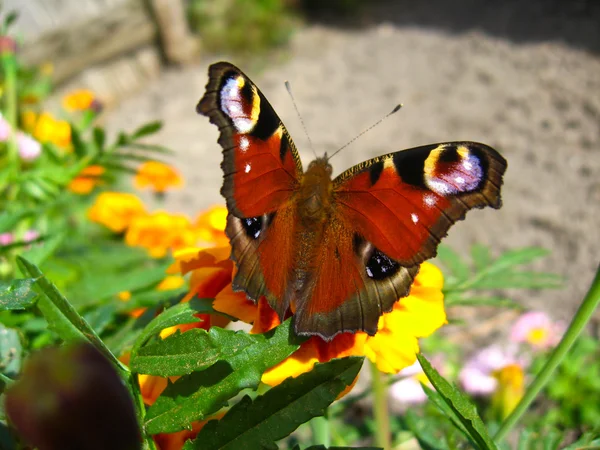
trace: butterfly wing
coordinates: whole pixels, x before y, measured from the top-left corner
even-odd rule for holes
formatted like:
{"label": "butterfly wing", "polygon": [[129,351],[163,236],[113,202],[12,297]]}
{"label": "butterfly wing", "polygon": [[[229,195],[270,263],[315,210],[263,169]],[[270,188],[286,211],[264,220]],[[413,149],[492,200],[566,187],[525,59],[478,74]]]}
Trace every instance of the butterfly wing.
{"label": "butterfly wing", "polygon": [[334,179],[334,214],[326,233],[323,255],[316,263],[312,292],[308,292],[297,311],[296,330],[302,334],[317,334],[328,340],[340,331],[363,330],[370,334],[376,333],[379,315],[390,310],[398,299],[407,295],[420,263],[436,254],[437,245],[453,223],[464,218],[467,210],[489,206],[497,209],[501,206],[500,189],[507,162],[498,152],[486,145],[472,142],[453,142],[425,146],[389,154],[358,164]]}
{"label": "butterfly wing", "polygon": [[[198,112],[209,117],[210,121],[218,126],[220,133],[218,141],[223,149],[223,161],[224,181],[221,192],[225,198],[229,212],[226,231],[232,245],[232,258],[236,261],[238,269],[233,284],[236,289],[246,291],[249,297],[256,300],[263,294],[268,294],[273,305],[275,298],[281,298],[294,253],[292,236],[294,219],[290,201],[292,194],[298,187],[302,171],[301,161],[288,132],[272,107],[258,88],[240,69],[225,61],[209,66],[209,81],[204,95],[197,105]],[[286,304],[277,307],[286,309]]]}

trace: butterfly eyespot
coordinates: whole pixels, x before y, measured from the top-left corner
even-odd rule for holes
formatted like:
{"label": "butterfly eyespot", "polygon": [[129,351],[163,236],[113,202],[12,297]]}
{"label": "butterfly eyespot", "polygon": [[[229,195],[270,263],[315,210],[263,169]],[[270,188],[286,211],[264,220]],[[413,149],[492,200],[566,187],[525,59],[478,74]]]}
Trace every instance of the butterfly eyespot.
{"label": "butterfly eyespot", "polygon": [[262,215],[257,217],[247,218],[241,218],[240,220],[245,231],[248,236],[253,239],[258,239],[262,231],[263,227],[263,219]]}
{"label": "butterfly eyespot", "polygon": [[380,280],[390,277],[396,273],[400,267],[399,263],[393,260],[375,248],[365,266],[367,274],[371,279]]}

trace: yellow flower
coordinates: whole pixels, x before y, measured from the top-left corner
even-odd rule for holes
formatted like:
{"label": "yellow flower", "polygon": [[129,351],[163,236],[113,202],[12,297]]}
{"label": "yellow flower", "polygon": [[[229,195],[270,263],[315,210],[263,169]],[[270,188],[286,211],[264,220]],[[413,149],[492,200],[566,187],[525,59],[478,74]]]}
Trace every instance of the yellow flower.
{"label": "yellow flower", "polygon": [[104,167],[96,165],[92,165],[83,169],[77,177],[72,180],[68,186],[68,188],[71,192],[82,195],[90,193],[101,181],[101,177],[105,171]]}
{"label": "yellow flower", "polygon": [[104,192],[97,196],[94,204],[88,211],[88,218],[92,221],[105,226],[112,231],[117,233],[125,231],[133,219],[146,213],[143,203],[137,196],[128,193],[110,192]]}
{"label": "yellow flower", "polygon": [[65,96],[62,101],[63,108],[70,112],[89,110],[95,100],[95,96],[93,92],[89,90],[82,89],[73,92]]}
{"label": "yellow flower", "polygon": [[125,240],[126,244],[130,246],[140,246],[146,248],[152,257],[156,258],[160,258],[165,256],[169,250],[176,250],[184,247],[188,247],[195,244],[196,238],[196,233],[189,219],[185,215],[171,214],[163,211],[159,211],[151,214],[137,216],[132,220],[126,233]]}
{"label": "yellow flower", "polygon": [[[32,131],[33,136],[39,141],[43,143],[50,142],[60,147],[67,148],[71,142],[71,129],[69,123],[63,120],[56,120],[53,115],[47,112],[44,112],[35,118],[35,124]],[[31,124],[33,118],[29,112],[26,118],[29,125]]]}
{"label": "yellow flower", "polygon": [[[396,303],[392,311],[383,315],[379,321],[377,335],[370,336],[363,332],[339,334],[328,343],[315,335],[303,343],[299,350],[283,361],[263,374],[262,381],[267,385],[277,385],[290,376],[294,377],[311,370],[316,362],[326,362],[334,358],[349,356],[365,356],[375,363],[380,370],[387,373],[396,373],[416,362],[416,354],[419,350],[418,338],[430,335],[447,321],[443,303],[443,276],[437,267],[430,263],[423,263],[408,296]],[[247,299],[243,293],[233,292],[230,285],[233,273],[233,264],[229,259],[230,249],[229,246],[202,250],[197,248],[187,249],[175,253],[176,263],[170,269],[171,273],[179,271],[183,274],[191,271],[190,296],[195,296],[199,286],[219,282],[218,294],[206,296],[214,299],[213,309],[235,317],[245,322],[254,324],[251,333],[260,333],[265,332],[280,324],[278,317],[263,297],[255,304]]]}
{"label": "yellow flower", "polygon": [[140,166],[135,177],[134,182],[135,186],[141,189],[149,186],[156,192],[162,193],[170,187],[179,187],[183,185],[183,180],[179,173],[172,167],[166,164],[156,161],[147,161]]}
{"label": "yellow flower", "polygon": [[198,244],[203,247],[224,246],[228,245],[229,241],[224,232],[228,212],[226,208],[222,206],[214,206],[205,212],[199,215],[195,223],[198,237]]}
{"label": "yellow flower", "polygon": [[520,364],[510,364],[494,372],[493,375],[498,382],[496,390],[492,397],[492,408],[499,417],[500,421],[506,419],[521,400],[524,394],[524,379],[525,377],[523,369]]}

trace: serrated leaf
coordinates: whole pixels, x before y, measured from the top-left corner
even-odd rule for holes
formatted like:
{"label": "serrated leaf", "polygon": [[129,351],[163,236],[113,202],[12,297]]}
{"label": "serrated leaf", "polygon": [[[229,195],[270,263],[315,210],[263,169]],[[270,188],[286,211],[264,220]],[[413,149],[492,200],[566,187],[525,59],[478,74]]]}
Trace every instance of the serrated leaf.
{"label": "serrated leaf", "polygon": [[139,364],[138,357],[138,351],[146,342],[151,337],[166,328],[171,327],[176,325],[192,323],[202,321],[194,314],[212,314],[216,312],[212,307],[212,303],[213,299],[202,299],[194,298],[187,302],[178,304],[163,311],[160,315],[156,317],[145,327],[143,332],[138,337],[134,345],[132,352],[132,369],[141,373],[152,373],[141,369],[137,370],[135,364]]}
{"label": "serrated leaf", "polygon": [[[281,325],[266,333],[258,335],[246,335],[240,339],[244,348],[236,352],[234,348],[219,348],[220,353],[231,355],[228,359],[217,362],[206,370],[182,377],[168,386],[147,412],[145,428],[149,434],[179,431],[189,426],[192,421],[200,420],[214,413],[227,404],[228,400],[245,388],[256,389],[260,382],[262,373],[280,362],[298,349],[301,341],[295,334],[291,326],[291,318]],[[246,346],[248,336],[255,342]],[[235,341],[228,341],[228,344],[236,345]],[[208,342],[210,333],[205,333]],[[218,328],[212,327],[211,332]]]}
{"label": "serrated leaf", "polygon": [[466,279],[470,276],[471,272],[468,265],[466,263],[457,252],[456,252],[447,245],[439,245],[437,252],[437,256],[444,265],[449,269],[453,276],[460,280]]}
{"label": "serrated leaf", "polygon": [[289,378],[279,385],[253,400],[247,395],[228,411],[220,421],[210,421],[200,432],[194,442],[189,442],[184,446],[184,450],[205,449],[273,448],[278,449],[274,442],[289,435],[300,425],[315,417],[324,415],[327,408],[347,386],[351,385],[358,374],[364,358],[352,357],[330,361],[325,364],[318,364],[310,371],[296,378]]}
{"label": "serrated leaf", "polygon": [[23,310],[32,306],[38,298],[38,295],[33,288],[37,279],[33,278],[30,278],[28,279],[23,279],[13,280],[9,282],[0,281],[0,311],[11,310]]}
{"label": "serrated leaf", "polygon": [[493,450],[498,449],[489,435],[484,423],[478,414],[475,405],[463,394],[459,390],[444,379],[422,354],[418,354],[417,357],[422,368],[431,383],[447,405],[452,409],[457,416],[472,440],[480,449]]}
{"label": "serrated leaf", "polygon": [[158,132],[162,127],[162,121],[153,121],[155,122],[150,122],[142,126],[134,131],[131,136],[131,140],[136,140],[151,134]]}
{"label": "serrated leaf", "polygon": [[14,378],[18,376],[21,370],[22,360],[22,346],[18,331],[7,327],[0,323],[0,372],[12,378]]}

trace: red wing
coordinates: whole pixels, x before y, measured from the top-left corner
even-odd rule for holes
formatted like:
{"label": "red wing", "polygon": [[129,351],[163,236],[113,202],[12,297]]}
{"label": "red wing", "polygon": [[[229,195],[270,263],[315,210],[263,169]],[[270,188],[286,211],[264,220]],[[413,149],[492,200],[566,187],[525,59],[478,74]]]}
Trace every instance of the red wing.
{"label": "red wing", "polygon": [[302,173],[301,163],[295,147],[287,131],[272,107],[260,91],[248,77],[236,67],[228,63],[222,62],[209,66],[209,81],[204,95],[198,104],[197,111],[209,117],[211,122],[217,125],[220,131],[219,143],[223,149],[224,183],[221,192],[226,199],[229,211],[238,217],[257,217],[276,210],[289,199],[294,190],[298,188],[299,178]]}
{"label": "red wing", "polygon": [[435,255],[438,243],[455,221],[463,219],[468,210],[488,206],[499,208],[501,204],[500,191],[502,176],[506,169],[506,160],[493,149],[483,144],[471,142],[453,142],[425,146],[386,155],[364,162],[348,170],[334,180],[334,193],[336,210],[353,228],[359,235],[388,257],[405,267],[412,267]]}

